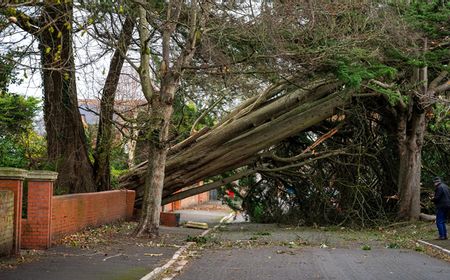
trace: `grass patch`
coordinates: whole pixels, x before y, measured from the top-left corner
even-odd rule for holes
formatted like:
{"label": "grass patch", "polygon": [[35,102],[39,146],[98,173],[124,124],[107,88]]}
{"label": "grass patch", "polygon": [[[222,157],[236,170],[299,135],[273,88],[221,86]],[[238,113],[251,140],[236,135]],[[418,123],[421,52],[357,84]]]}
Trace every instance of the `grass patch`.
{"label": "grass patch", "polygon": [[206,244],[209,240],[211,238],[204,236],[192,236],[188,235],[188,237],[186,239],[187,242],[194,242],[198,244]]}
{"label": "grass patch", "polygon": [[400,245],[399,244],[395,242],[393,242],[389,243],[386,247],[386,248],[393,249],[399,249],[400,247]]}
{"label": "grass patch", "polygon": [[270,236],[271,234],[270,232],[264,231],[261,231],[253,233],[253,235],[258,236]]}

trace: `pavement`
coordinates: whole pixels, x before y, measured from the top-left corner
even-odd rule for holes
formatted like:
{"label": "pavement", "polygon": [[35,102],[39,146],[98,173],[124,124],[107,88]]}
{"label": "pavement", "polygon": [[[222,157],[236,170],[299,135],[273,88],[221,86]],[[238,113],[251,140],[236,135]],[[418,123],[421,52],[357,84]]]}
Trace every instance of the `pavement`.
{"label": "pavement", "polygon": [[[161,227],[159,239],[134,238],[126,234],[115,235],[109,239],[104,237],[109,233],[103,229],[86,234],[86,237],[82,234],[73,236],[73,242],[77,242],[78,246],[70,246],[71,241],[63,245],[57,245],[45,251],[23,251],[22,258],[6,260],[0,260],[0,280],[7,280],[102,280],[136,280],[168,262],[179,248],[185,245],[188,236],[198,236],[205,230],[180,227],[176,228],[168,227]],[[183,210],[179,211],[182,222],[187,221],[206,222],[212,225],[216,224],[229,213],[224,207],[203,206],[206,208]],[[92,239],[84,244],[84,238]]]}

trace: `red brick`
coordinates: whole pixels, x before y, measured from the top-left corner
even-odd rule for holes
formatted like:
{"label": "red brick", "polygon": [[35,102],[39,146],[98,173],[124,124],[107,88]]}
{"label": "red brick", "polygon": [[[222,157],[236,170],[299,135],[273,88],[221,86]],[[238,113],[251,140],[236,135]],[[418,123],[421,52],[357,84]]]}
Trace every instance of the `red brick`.
{"label": "red brick", "polygon": [[178,227],[180,222],[180,214],[178,213],[172,213],[174,212],[169,213],[165,212],[161,212],[160,217],[160,224],[164,226],[173,227]]}

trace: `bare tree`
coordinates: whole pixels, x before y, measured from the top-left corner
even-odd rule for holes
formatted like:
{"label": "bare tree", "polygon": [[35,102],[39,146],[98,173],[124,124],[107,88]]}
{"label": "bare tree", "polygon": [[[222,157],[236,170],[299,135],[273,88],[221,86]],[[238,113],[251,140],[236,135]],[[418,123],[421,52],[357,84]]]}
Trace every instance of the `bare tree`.
{"label": "bare tree", "polygon": [[[164,11],[157,19],[153,10],[144,5],[139,6],[139,31],[141,47],[141,63],[139,69],[139,74],[144,95],[150,105],[151,111],[144,136],[148,149],[148,161],[145,178],[145,188],[142,212],[139,224],[135,232],[136,235],[148,234],[153,235],[158,234],[160,209],[163,186],[165,175],[166,158],[169,146],[169,130],[170,122],[173,111],[173,102],[184,71],[184,67],[190,64],[197,46],[197,40],[205,22],[204,14],[209,10],[207,1],[195,1],[172,0],[164,4]],[[154,80],[150,71],[150,64],[157,65],[156,61],[151,61],[149,44],[150,40],[150,30],[154,30],[160,33],[161,37],[159,41],[161,52],[161,61],[159,65],[158,80]],[[175,40],[177,28],[183,28],[187,35],[177,41]],[[182,26],[180,17],[183,12],[187,17]],[[159,79],[159,86],[157,90],[154,85]],[[179,43],[179,48],[174,48],[175,43]],[[152,21],[153,25],[149,24],[148,19]],[[147,4],[151,4],[150,0]]]}

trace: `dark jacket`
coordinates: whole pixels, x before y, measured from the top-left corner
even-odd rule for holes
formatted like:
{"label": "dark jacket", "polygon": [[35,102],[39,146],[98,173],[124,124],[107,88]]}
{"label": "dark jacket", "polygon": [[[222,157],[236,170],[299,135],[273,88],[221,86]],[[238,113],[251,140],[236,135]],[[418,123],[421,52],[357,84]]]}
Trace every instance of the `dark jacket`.
{"label": "dark jacket", "polygon": [[441,182],[440,184],[436,186],[435,190],[435,194],[433,199],[432,200],[435,204],[436,208],[439,208],[450,207],[450,193],[449,189],[447,185]]}

